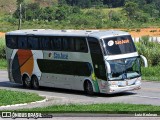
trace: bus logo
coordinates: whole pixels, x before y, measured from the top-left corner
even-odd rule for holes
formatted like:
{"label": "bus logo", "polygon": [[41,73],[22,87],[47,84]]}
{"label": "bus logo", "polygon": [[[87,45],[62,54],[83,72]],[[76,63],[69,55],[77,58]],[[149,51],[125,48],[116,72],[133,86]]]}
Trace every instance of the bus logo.
{"label": "bus logo", "polygon": [[130,42],[127,38],[126,40],[121,40],[115,41],[116,46],[117,45],[126,44]]}
{"label": "bus logo", "polygon": [[68,59],[68,54],[62,53],[60,53],[54,52],[54,59]]}
{"label": "bus logo", "polygon": [[108,46],[113,46],[114,45],[114,41],[112,40],[111,39],[108,43]]}

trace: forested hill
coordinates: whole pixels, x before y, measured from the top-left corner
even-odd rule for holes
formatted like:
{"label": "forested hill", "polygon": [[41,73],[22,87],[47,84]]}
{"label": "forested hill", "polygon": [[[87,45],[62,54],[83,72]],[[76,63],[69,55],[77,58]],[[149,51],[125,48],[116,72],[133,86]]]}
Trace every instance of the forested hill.
{"label": "forested hill", "polygon": [[71,28],[80,29],[91,28],[95,29],[104,28],[126,28],[141,27],[160,26],[160,0],[0,0],[0,23],[2,31],[7,31],[13,28],[8,28],[8,24],[15,26],[18,22],[20,12],[19,5],[21,4],[22,8],[21,12],[23,25],[24,28],[32,27],[39,28],[58,28],[56,29],[65,28]]}

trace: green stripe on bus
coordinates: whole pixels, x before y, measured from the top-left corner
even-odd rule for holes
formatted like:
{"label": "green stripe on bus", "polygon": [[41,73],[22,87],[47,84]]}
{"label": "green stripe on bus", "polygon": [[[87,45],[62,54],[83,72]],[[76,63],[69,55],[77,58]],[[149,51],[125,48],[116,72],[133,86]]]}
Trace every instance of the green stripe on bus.
{"label": "green stripe on bus", "polygon": [[99,88],[97,80],[93,80],[95,91],[95,92],[99,92]]}
{"label": "green stripe on bus", "polygon": [[98,84],[95,73],[93,71],[92,76],[92,80],[94,85],[95,91],[95,92],[99,92],[99,88]]}

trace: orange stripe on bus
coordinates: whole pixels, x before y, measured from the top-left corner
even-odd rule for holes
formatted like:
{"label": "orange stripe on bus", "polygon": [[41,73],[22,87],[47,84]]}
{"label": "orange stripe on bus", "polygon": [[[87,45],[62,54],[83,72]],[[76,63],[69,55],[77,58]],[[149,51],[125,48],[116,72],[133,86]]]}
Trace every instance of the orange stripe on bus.
{"label": "orange stripe on bus", "polygon": [[33,70],[34,62],[33,55],[31,51],[32,50],[19,50],[17,51],[18,57],[20,68],[21,74],[25,73],[25,72],[29,74],[31,77]]}

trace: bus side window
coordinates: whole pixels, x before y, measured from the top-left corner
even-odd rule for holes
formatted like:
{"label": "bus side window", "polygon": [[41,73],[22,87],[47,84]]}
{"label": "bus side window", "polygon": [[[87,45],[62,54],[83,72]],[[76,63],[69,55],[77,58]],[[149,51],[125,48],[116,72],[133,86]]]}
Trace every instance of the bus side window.
{"label": "bus side window", "polygon": [[28,48],[27,45],[27,37],[23,36],[18,36],[18,48],[21,49],[27,49]]}
{"label": "bus side window", "polygon": [[63,46],[63,50],[64,50],[68,51],[69,49],[69,42],[67,38],[63,38],[63,42],[62,40]]}
{"label": "bus side window", "polygon": [[30,49],[37,50],[39,47],[38,37],[28,37],[28,46]]}
{"label": "bus side window", "polygon": [[63,50],[66,51],[74,51],[74,42],[73,38],[69,37],[67,37],[63,38],[63,42],[62,40],[63,46]]}
{"label": "bus side window", "polygon": [[60,51],[62,47],[62,43],[60,42],[62,42],[62,38],[57,37],[53,37],[51,38],[52,42],[52,46],[53,50],[55,50]]}
{"label": "bus side window", "polygon": [[6,43],[7,47],[14,49],[18,48],[17,47],[17,37],[15,36],[6,36]]}
{"label": "bus side window", "polygon": [[51,43],[49,39],[49,37],[40,37],[41,41],[40,44],[40,48],[43,50],[51,50]]}
{"label": "bus side window", "polygon": [[75,41],[75,48],[77,52],[88,52],[87,44],[85,38],[76,38]]}

